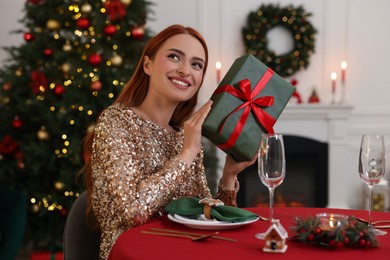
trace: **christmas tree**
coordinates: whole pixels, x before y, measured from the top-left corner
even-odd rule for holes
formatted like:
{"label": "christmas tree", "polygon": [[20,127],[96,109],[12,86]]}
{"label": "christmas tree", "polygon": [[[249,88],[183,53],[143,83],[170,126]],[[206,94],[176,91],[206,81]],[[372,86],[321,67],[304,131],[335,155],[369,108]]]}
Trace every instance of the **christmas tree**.
{"label": "christmas tree", "polygon": [[0,72],[0,185],[12,186],[25,192],[27,198],[28,218],[25,242],[49,250],[61,249],[63,229],[69,209],[77,196],[83,189],[83,180],[77,179],[77,175],[83,165],[82,148],[82,141],[88,131],[93,130],[97,117],[102,110],[112,103],[125,83],[130,77],[150,33],[145,25],[150,6],[149,2],[142,0],[27,0],[24,7],[25,15],[20,22],[25,28],[17,32],[26,40],[21,46],[5,48],[10,57]]}

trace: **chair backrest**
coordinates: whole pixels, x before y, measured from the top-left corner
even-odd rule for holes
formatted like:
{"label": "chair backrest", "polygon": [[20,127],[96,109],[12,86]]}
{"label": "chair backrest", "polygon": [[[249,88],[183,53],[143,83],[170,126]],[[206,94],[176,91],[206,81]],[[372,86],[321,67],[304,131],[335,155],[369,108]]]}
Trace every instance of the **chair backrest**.
{"label": "chair backrest", "polygon": [[87,224],[86,215],[87,193],[84,191],[75,201],[72,206],[67,218],[64,231],[63,240],[63,246],[64,260],[93,260],[99,259],[100,231],[91,229]]}
{"label": "chair backrest", "polygon": [[1,210],[0,219],[0,259],[14,259],[16,258],[22,244],[22,237],[23,239],[26,223],[27,213],[26,198],[24,193],[16,189],[0,186],[0,206]]}

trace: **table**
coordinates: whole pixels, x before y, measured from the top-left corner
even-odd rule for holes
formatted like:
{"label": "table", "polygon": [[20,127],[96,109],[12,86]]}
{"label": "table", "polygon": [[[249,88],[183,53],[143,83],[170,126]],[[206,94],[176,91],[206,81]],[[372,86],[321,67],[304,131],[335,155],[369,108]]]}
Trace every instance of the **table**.
{"label": "table", "polygon": [[[262,251],[266,241],[255,238],[255,234],[265,232],[270,225],[270,222],[260,220],[250,224],[233,229],[225,230],[220,230],[219,236],[236,239],[238,242],[233,242],[214,239],[208,239],[203,241],[195,242],[187,238],[166,237],[141,233],[140,231],[149,231],[150,228],[160,228],[207,234],[214,231],[207,230],[193,229],[171,221],[165,216],[161,216],[142,226],[131,228],[126,231],[118,238],[111,251],[108,259],[113,260],[142,259],[198,259],[258,259],[264,258],[271,259],[309,259],[313,258],[317,260],[325,259],[329,260],[342,259],[347,259],[351,260],[356,259],[390,259],[390,228],[387,236],[378,236],[379,248],[359,249],[343,248],[333,249],[291,241],[287,241],[288,249],[284,254],[276,253],[266,253]],[[313,216],[318,213],[339,213],[363,218],[367,218],[368,214],[365,210],[330,209],[326,208],[287,208],[274,208],[274,216],[280,219],[281,223],[288,232],[290,237],[293,233],[289,228],[294,225],[294,217],[300,217],[305,218],[311,215]],[[390,212],[372,212],[373,220],[390,220]],[[262,216],[268,216],[269,212],[268,208],[248,208],[246,209]]]}

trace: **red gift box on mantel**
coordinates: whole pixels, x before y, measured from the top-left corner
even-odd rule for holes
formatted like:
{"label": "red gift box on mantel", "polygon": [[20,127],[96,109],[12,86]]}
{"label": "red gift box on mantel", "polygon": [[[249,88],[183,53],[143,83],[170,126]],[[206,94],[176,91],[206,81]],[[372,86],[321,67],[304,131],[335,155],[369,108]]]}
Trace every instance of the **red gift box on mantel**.
{"label": "red gift box on mantel", "polygon": [[253,159],[258,150],[261,133],[273,133],[273,126],[296,89],[287,81],[275,73],[273,71],[251,54],[237,58],[213,94],[211,98],[213,102],[212,108],[202,127],[202,134],[219,148],[228,154],[237,161],[247,161]]}

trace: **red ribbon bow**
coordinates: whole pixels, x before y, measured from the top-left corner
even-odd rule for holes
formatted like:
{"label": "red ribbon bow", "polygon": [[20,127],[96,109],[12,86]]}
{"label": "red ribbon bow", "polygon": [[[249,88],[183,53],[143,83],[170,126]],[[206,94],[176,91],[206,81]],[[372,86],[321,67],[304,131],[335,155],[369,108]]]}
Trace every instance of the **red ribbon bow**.
{"label": "red ribbon bow", "polygon": [[228,118],[234,113],[243,108],[244,108],[244,111],[240,117],[238,122],[235,127],[232,133],[228,139],[224,144],[217,145],[220,149],[225,150],[229,149],[233,147],[246,123],[246,122],[251,111],[253,112],[255,116],[258,120],[269,133],[274,133],[273,126],[276,121],[273,117],[264,111],[261,107],[268,107],[274,105],[274,97],[270,96],[265,96],[257,98],[256,97],[262,90],[268,82],[272,77],[274,73],[271,69],[268,69],[259,81],[252,92],[251,89],[251,85],[250,81],[246,79],[239,81],[239,88],[237,89],[230,85],[227,85],[217,88],[213,94],[214,95],[224,92],[227,92],[232,95],[244,101],[244,103],[233,110],[224,120],[220,129],[220,133],[221,133],[225,123]]}

